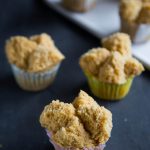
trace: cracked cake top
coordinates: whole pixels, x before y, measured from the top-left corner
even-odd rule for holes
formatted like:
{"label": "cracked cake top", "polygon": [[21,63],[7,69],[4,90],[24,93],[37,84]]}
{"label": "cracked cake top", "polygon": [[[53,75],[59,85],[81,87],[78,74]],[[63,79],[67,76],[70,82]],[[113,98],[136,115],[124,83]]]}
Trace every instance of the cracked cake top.
{"label": "cracked cake top", "polygon": [[112,127],[112,115],[110,111],[103,107],[99,106],[93,98],[83,91],[80,91],[79,95],[74,99],[73,103],[69,103],[71,104],[61,102],[58,100],[54,101],[45,107],[40,117],[40,122],[42,127],[43,127],[47,130],[52,134],[52,139],[59,145],[65,147],[75,147],[81,149],[79,148],[88,147],[94,147],[100,144],[105,144],[108,140],[110,138]]}
{"label": "cracked cake top", "polygon": [[62,61],[64,59],[64,55],[57,49],[53,41],[49,35],[44,33],[43,34],[34,36],[32,36],[29,38],[22,36],[16,36],[12,37],[8,40],[7,40],[5,48],[6,48],[6,54],[9,62],[26,71],[33,72],[39,72],[47,70],[51,68]]}

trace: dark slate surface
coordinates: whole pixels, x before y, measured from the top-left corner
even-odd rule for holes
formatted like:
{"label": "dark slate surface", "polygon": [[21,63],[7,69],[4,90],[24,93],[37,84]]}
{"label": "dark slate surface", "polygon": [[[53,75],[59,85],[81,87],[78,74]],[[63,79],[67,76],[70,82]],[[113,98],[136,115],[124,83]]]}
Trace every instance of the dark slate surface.
{"label": "dark slate surface", "polygon": [[[1,0],[0,3],[0,149],[5,150],[45,150],[49,149],[53,150],[53,148],[49,142],[44,130],[40,126],[38,119],[43,107],[53,99],[58,98],[69,103],[76,96],[80,89],[82,89],[91,94],[89,90],[85,79],[78,64],[78,59],[80,55],[90,48],[99,46],[99,40],[93,37],[68,21],[50,9],[41,2],[37,0]],[[53,85],[46,90],[41,92],[35,93],[26,92],[20,89],[15,82],[9,65],[6,60],[4,50],[4,44],[6,39],[13,35],[19,34],[24,35],[30,35],[35,34],[45,32],[51,34],[57,45],[65,55],[66,59],[63,63],[57,77],[57,79]],[[106,150],[150,150],[150,73],[146,71],[140,76],[135,79],[130,93],[123,101],[117,102],[106,102],[96,99],[100,104],[105,106],[111,110],[113,114],[113,120],[114,126],[112,134],[112,137],[107,144]]]}

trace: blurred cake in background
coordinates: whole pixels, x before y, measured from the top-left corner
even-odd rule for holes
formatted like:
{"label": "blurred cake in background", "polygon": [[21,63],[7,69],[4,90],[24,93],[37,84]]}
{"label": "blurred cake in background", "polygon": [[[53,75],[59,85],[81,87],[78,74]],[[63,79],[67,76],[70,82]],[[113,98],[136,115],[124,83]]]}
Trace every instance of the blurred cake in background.
{"label": "blurred cake in background", "polygon": [[120,9],[121,27],[121,31],[127,33],[131,36],[132,41],[136,43],[140,43],[148,41],[150,38],[150,0],[121,0],[120,5]]}
{"label": "blurred cake in background", "polygon": [[69,10],[74,11],[81,12],[85,12],[95,7],[96,5],[96,1],[98,0],[62,0],[62,2],[63,6]]}

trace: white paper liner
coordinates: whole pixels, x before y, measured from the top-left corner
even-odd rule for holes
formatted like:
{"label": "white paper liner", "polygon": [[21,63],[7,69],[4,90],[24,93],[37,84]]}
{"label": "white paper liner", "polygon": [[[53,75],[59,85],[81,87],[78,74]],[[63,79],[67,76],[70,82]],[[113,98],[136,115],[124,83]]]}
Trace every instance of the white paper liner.
{"label": "white paper liner", "polygon": [[[51,136],[53,135],[48,131],[46,129],[46,132],[50,140],[50,141],[53,145],[55,149],[56,150],[80,150],[77,148],[65,148],[61,147],[53,141],[52,140]],[[100,144],[94,148],[86,148],[86,147],[81,150],[104,150],[105,146],[105,144]]]}
{"label": "white paper liner", "polygon": [[48,87],[53,81],[54,80],[60,65],[61,64],[59,64],[55,66],[49,70],[44,72],[34,73],[27,72],[19,68],[15,65],[12,64],[11,67],[16,81],[21,88],[25,90],[32,91],[37,91],[42,90]]}
{"label": "white paper liner", "polygon": [[144,43],[150,40],[150,24],[143,24],[129,23],[127,22],[123,19],[121,19],[121,32],[124,32],[130,35],[131,39],[132,39],[133,43],[138,44]]}

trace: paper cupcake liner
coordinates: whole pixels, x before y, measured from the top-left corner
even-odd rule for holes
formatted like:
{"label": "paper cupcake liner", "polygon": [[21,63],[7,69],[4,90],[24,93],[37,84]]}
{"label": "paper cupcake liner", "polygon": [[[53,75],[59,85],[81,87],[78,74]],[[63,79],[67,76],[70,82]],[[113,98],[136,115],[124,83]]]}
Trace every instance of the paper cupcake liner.
{"label": "paper cupcake liner", "polygon": [[49,70],[44,72],[34,73],[27,72],[19,68],[15,65],[11,65],[12,70],[16,81],[21,88],[28,91],[39,91],[44,89],[48,87],[53,81],[54,80],[60,65],[60,64],[57,65],[53,67],[53,68]]}
{"label": "paper cupcake liner", "polygon": [[89,86],[93,94],[99,98],[106,100],[119,100],[125,97],[128,93],[130,89],[132,84],[133,78],[129,78],[126,82],[127,83],[121,84],[117,84],[105,83],[98,80],[98,79],[91,75],[86,72],[85,74],[87,78]]}
{"label": "paper cupcake liner", "polygon": [[127,23],[125,20],[121,19],[121,32],[123,32],[129,34],[133,42],[139,44],[137,43],[142,43],[146,42],[150,40],[150,24],[141,24],[131,23]]}
{"label": "paper cupcake liner", "polygon": [[73,10],[71,11],[76,11],[83,12],[88,10],[92,8],[96,5],[96,1],[98,0],[63,0],[62,2],[63,6],[67,8],[68,9]]}
{"label": "paper cupcake liner", "polygon": [[[46,129],[47,136],[48,134],[49,139],[53,146],[54,146],[55,150],[77,150],[80,148],[64,148],[55,143],[52,139],[52,134],[48,131]],[[105,146],[105,144],[100,144],[94,148],[86,148],[86,147],[81,150],[104,150]]]}

